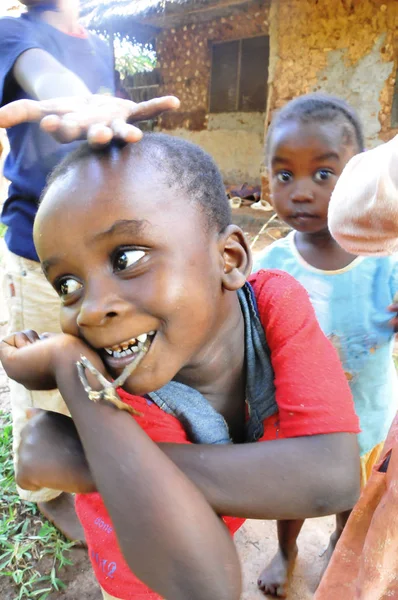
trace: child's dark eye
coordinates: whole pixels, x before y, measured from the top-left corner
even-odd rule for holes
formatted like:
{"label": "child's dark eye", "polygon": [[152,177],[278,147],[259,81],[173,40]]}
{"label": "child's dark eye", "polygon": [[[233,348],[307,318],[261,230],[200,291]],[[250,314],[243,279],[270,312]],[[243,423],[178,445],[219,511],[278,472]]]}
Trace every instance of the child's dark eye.
{"label": "child's dark eye", "polygon": [[57,286],[57,292],[61,298],[65,297],[77,291],[82,288],[82,284],[74,278],[69,278],[62,279]]}
{"label": "child's dark eye", "polygon": [[326,169],[321,169],[317,170],[313,177],[314,181],[319,182],[323,182],[328,180],[333,174],[334,173],[330,170]]}
{"label": "child's dark eye", "polygon": [[293,178],[292,174],[290,172],[286,171],[279,171],[276,175],[277,180],[283,183],[287,183],[291,181]]}
{"label": "child's dark eye", "polygon": [[114,258],[113,266],[115,271],[122,271],[128,268],[139,261],[145,255],[145,251],[139,250],[124,250],[117,252]]}

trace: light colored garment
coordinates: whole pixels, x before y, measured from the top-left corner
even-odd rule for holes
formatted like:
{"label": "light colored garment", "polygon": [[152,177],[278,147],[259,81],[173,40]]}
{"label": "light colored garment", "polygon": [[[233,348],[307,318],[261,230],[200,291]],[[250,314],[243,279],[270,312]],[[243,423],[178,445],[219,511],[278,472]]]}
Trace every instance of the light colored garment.
{"label": "light colored garment", "polygon": [[354,157],[349,161],[339,179],[332,195],[328,214],[330,231],[338,243],[347,251],[353,254],[370,255],[387,255],[398,252],[398,135],[389,142]]}
{"label": "light colored garment", "polygon": [[[18,256],[10,252],[4,245],[3,250],[4,282],[3,289],[8,307],[9,317],[8,333],[30,329],[40,332],[60,332],[59,314],[60,308],[60,302],[59,298],[44,276],[39,263]],[[13,443],[14,457],[16,457],[20,441],[21,432],[27,421],[26,409],[30,407],[36,407],[69,415],[68,409],[58,391],[30,391],[14,381],[9,380],[10,394],[13,422]],[[35,502],[41,502],[50,500],[60,495],[61,491],[45,488],[32,492],[18,488],[18,493],[22,499]]]}
{"label": "light colored garment", "polygon": [[398,256],[384,257],[358,257],[346,268],[335,271],[324,271],[313,267],[304,260],[296,249],[293,231],[287,237],[274,243],[257,257],[254,268],[276,268],[286,271],[298,280],[308,292],[322,330],[334,345],[338,353],[351,388],[362,431],[358,436],[361,456],[369,452],[385,438],[398,407],[398,382],[392,356],[394,337],[392,328],[388,323],[392,316],[386,309],[392,303],[394,294],[398,289]]}

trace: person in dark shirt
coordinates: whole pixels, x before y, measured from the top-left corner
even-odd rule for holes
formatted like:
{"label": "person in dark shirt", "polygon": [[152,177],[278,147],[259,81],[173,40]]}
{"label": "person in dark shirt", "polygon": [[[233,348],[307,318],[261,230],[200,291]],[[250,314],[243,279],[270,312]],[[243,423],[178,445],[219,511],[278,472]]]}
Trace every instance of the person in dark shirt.
{"label": "person in dark shirt", "polygon": [[[32,231],[39,200],[47,178],[52,169],[86,137],[94,143],[108,142],[114,135],[126,141],[137,141],[141,136],[140,132],[125,121],[137,119],[144,113],[153,116],[161,110],[176,106],[176,99],[159,99],[142,106],[124,99],[114,98],[114,68],[112,54],[106,42],[81,27],[78,21],[79,0],[24,0],[27,11],[18,18],[0,18],[0,127],[7,128],[10,150],[4,166],[4,176],[11,182],[2,213],[2,221],[7,227],[3,260],[5,269],[4,289],[9,311],[9,331],[34,328],[43,331],[59,331],[59,299],[43,276],[34,245]],[[73,496],[50,489],[42,489],[32,492],[19,489],[21,498],[37,502],[41,512],[69,538],[84,541],[83,532],[75,516]],[[14,432],[14,452],[18,448],[22,429],[26,422],[26,410],[30,407],[39,407],[66,414],[68,411],[58,391],[42,392],[31,392],[14,382],[10,382]]]}

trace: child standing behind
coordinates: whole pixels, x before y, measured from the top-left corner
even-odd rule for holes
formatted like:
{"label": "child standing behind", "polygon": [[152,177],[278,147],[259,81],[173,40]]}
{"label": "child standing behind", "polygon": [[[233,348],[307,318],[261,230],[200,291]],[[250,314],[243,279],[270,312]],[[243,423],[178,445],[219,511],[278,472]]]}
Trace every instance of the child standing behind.
{"label": "child standing behind", "polygon": [[[268,136],[267,149],[271,188],[271,201],[279,217],[294,229],[286,238],[275,243],[258,257],[254,268],[278,268],[292,274],[307,290],[322,329],[337,349],[350,385],[361,427],[359,438],[361,461],[361,483],[364,485],[379,454],[397,408],[397,380],[392,357],[394,330],[388,308],[398,287],[398,257],[358,257],[343,250],[332,237],[327,226],[328,207],[332,192],[348,160],[364,149],[363,136],[358,118],[352,108],[340,99],[316,94],[300,97],[287,104],[272,122]],[[259,578],[258,585],[263,592],[285,597],[288,571],[293,565],[297,552],[296,540],[303,524],[301,521],[278,521],[279,550],[277,554]],[[331,538],[328,552],[330,556],[349,516],[348,512],[336,515],[336,529]]]}

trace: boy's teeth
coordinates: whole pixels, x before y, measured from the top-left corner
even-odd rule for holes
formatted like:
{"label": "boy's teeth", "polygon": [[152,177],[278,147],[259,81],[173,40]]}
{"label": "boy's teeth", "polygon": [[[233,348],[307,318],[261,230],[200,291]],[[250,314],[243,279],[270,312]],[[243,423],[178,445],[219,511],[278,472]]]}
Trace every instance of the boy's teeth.
{"label": "boy's teeth", "polygon": [[111,347],[104,348],[107,353],[115,358],[120,358],[128,355],[137,353],[144,345],[147,339],[148,335],[151,336],[155,334],[155,331],[150,331],[148,334],[146,333],[141,334],[135,338],[130,339],[128,342],[124,342],[118,345]]}

